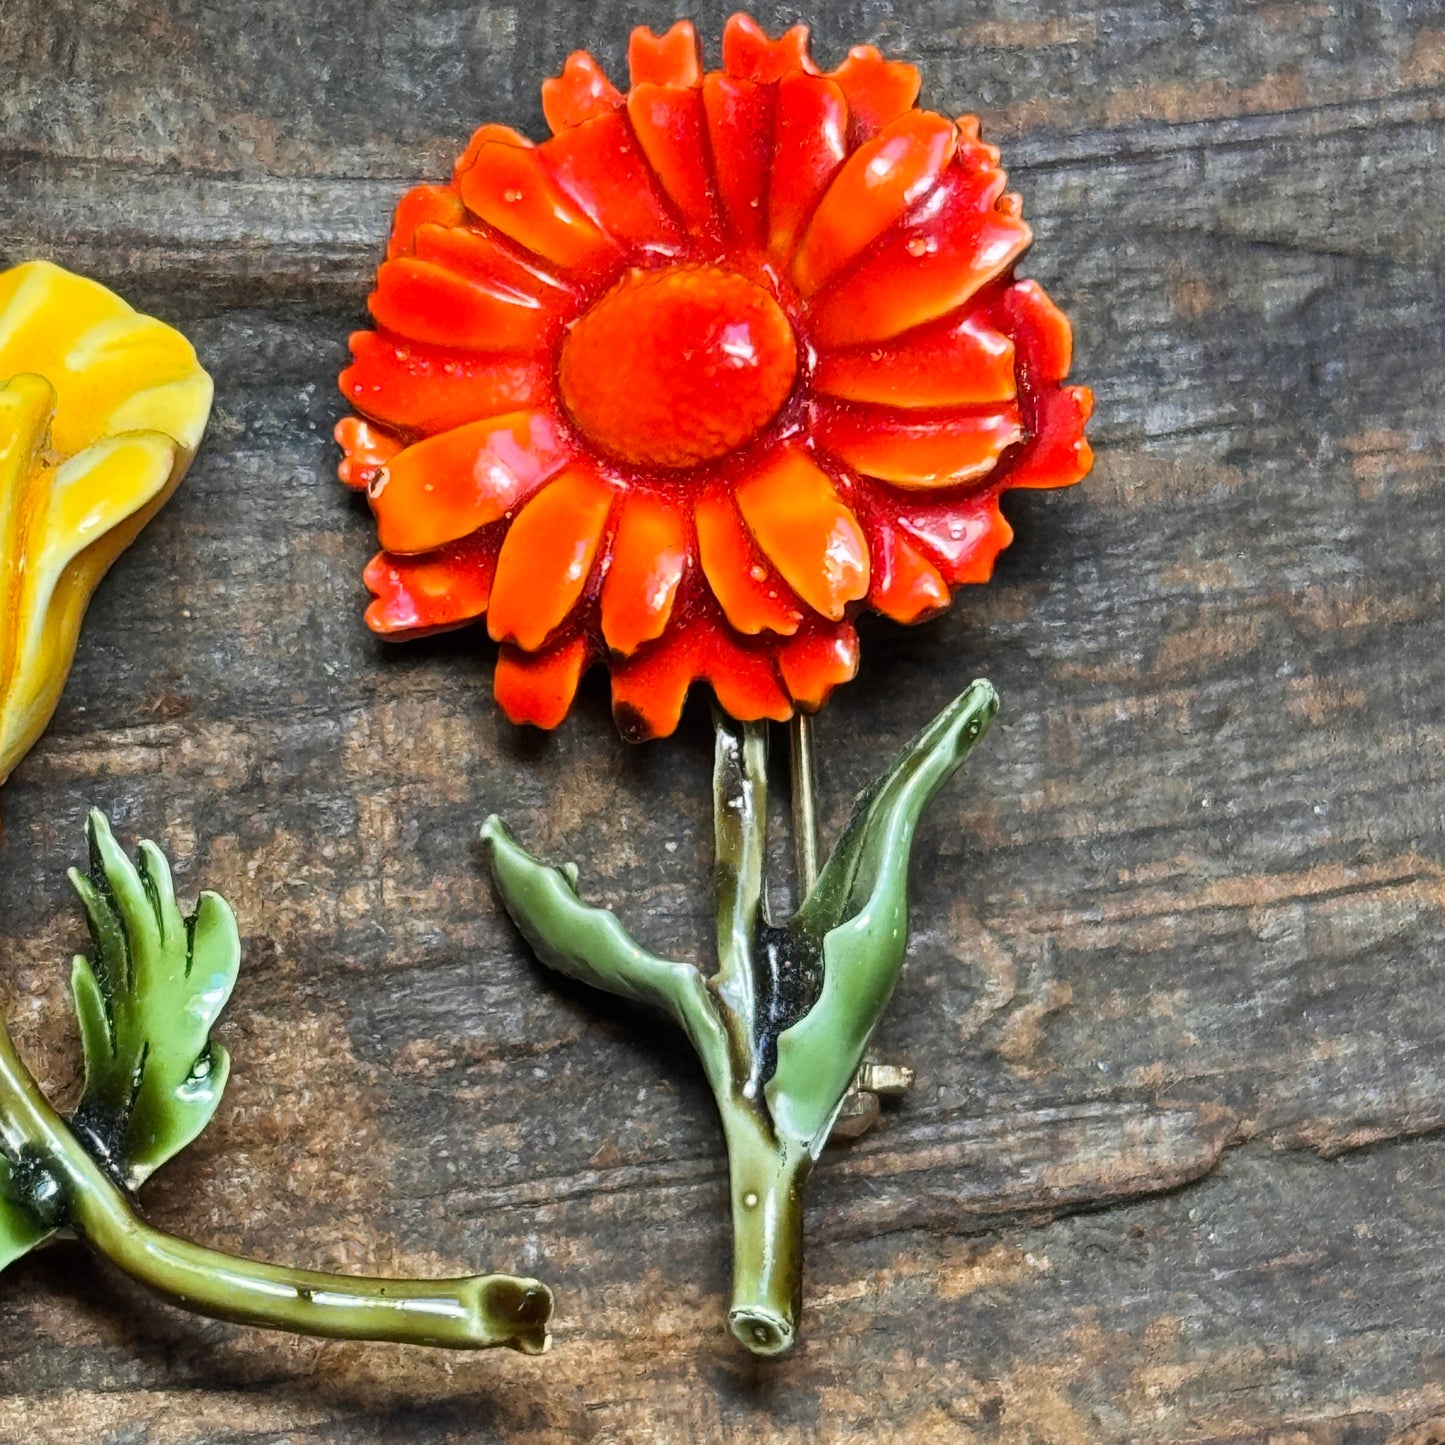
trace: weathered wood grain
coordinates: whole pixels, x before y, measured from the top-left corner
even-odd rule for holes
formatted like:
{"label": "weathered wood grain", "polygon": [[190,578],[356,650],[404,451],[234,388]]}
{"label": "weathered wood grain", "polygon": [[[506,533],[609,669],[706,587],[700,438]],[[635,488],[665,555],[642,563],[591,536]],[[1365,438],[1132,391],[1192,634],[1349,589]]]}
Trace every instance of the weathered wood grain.
{"label": "weathered wood grain", "polygon": [[[394,198],[416,177],[441,174],[472,125],[488,117],[539,130],[538,80],[584,44],[618,70],[629,24],[671,19],[664,5],[314,4],[3,0],[0,19],[0,261],[40,253],[99,274],[191,332],[218,382],[216,416],[192,477],[97,597],[60,716],[5,792],[0,877],[0,1000],[35,1066],[58,1091],[76,1084],[62,967],[83,933],[63,883],[89,802],[171,850],[184,888],[219,887],[241,915],[247,962],[222,1031],[237,1068],[217,1126],[148,1192],[157,1219],[209,1241],[321,1266],[442,1271],[485,1264],[537,1270],[559,1290],[557,1350],[545,1363],[288,1340],[188,1319],[63,1246],[0,1277],[0,1441],[724,1440],[1426,1442],[1445,1418],[1445,622],[1445,211],[1438,176],[1445,111],[1445,27],[1432,4],[1088,4],[820,3],[811,14],[823,59],[870,39],[921,64],[930,103],[980,112],[1039,233],[1029,264],[1076,319],[1078,376],[1098,391],[1096,475],[1074,493],[1009,500],[1019,537],[993,582],[923,629],[866,628],[864,672],[818,723],[829,828],[897,741],[976,673],[1000,686],[1006,713],[919,836],[912,958],[880,1042],[919,1071],[917,1091],[868,1138],[826,1156],[814,1188],[804,1345],[770,1369],[739,1358],[721,1331],[727,1253],[722,1152],[686,1046],[538,970],[490,896],[473,837],[493,808],[537,847],[582,861],[583,885],[658,947],[707,948],[709,727],[699,706],[672,741],[631,751],[614,740],[600,684],[554,738],[519,737],[489,703],[491,649],[471,634],[388,652],[359,626],[370,521],[333,481],[334,382]],[[695,12],[714,38],[727,5]],[[774,28],[801,12],[760,6]]]}

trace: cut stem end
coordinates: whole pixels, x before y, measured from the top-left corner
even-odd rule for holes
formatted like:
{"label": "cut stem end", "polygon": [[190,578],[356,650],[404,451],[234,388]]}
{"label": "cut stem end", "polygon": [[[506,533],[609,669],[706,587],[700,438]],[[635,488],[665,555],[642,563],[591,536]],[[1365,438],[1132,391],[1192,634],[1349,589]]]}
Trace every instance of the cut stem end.
{"label": "cut stem end", "polygon": [[529,1355],[541,1355],[551,1347],[550,1321],[553,1313],[553,1297],[551,1291],[537,1280],[515,1278],[508,1276],[489,1276],[477,1278],[476,1308],[472,1336],[477,1347],[499,1344]]}
{"label": "cut stem end", "polygon": [[770,1311],[756,1308],[732,1309],[728,1316],[729,1328],[734,1337],[752,1353],[765,1358],[780,1355],[791,1349],[795,1336],[795,1326],[792,1320]]}

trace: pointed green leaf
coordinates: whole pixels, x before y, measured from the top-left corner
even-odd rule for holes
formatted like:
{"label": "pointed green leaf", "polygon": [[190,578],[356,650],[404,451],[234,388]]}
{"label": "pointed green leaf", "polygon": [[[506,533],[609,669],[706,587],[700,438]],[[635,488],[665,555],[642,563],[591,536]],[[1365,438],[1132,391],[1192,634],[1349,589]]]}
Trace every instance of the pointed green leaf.
{"label": "pointed green leaf", "polygon": [[788,926],[806,944],[823,949],[823,988],[814,1008],[779,1037],[777,1067],[765,1090],[769,1108],[781,1133],[805,1144],[816,1158],[826,1140],[839,1106],[893,990],[903,962],[907,932],[907,870],[916,826],[929,801],[962,763],[997,712],[998,698],[990,683],[977,680],[910,742],[884,776],[860,797],[849,824],[812,890]]}
{"label": "pointed green leaf", "polygon": [[81,954],[73,959],[71,981],[73,1000],[88,1080],[91,1076],[92,1060],[105,1060],[111,1055],[114,1046],[107,1003],[102,989],[88,960]]}
{"label": "pointed green leaf", "polygon": [[522,848],[495,814],[486,820],[481,835],[489,850],[494,879],[506,909],[540,960],[553,969],[616,995],[656,1006],[670,1014],[685,1029],[714,1084],[727,1078],[728,1040],[704,980],[693,965],[662,958],[640,947],[612,912],[582,903],[575,892],[575,876],[546,865]]}
{"label": "pointed green leaf", "polygon": [[11,1197],[11,1165],[9,1159],[0,1154],[0,1271],[27,1253],[52,1233],[51,1229],[40,1223],[30,1211]]}
{"label": "pointed green leaf", "polygon": [[230,995],[240,963],[240,938],[230,907],[214,893],[202,893],[195,914],[183,918],[176,902],[169,866],[157,846],[143,841],[135,864],[124,855],[102,814],[93,811],[89,818],[90,874],[70,873],[84,905],[93,937],[93,957],[75,960],[72,987],[84,1053],[86,1085],[75,1121],[114,1156],[133,1188],[194,1139],[213,1116],[229,1072],[228,1056],[209,1042],[209,1033]]}

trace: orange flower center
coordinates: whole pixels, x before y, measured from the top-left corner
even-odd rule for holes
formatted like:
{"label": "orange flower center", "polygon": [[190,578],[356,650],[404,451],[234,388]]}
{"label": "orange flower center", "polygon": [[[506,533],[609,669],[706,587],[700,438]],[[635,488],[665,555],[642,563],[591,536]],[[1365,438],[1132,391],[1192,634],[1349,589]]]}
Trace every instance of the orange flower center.
{"label": "orange flower center", "polygon": [[776,416],[791,391],[797,367],[797,350],[791,324],[771,294],[741,276],[709,266],[677,266],[660,270],[630,272],[571,328],[560,353],[559,382],[562,399],[576,424],[599,449],[620,460],[645,467],[684,468],[720,457],[747,441]]}

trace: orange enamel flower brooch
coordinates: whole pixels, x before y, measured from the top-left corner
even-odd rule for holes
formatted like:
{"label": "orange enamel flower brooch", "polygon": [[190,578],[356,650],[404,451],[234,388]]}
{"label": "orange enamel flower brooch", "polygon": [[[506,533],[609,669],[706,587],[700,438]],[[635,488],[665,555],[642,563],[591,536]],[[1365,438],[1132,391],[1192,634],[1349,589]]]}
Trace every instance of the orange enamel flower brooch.
{"label": "orange enamel flower brooch", "polygon": [[[708,965],[644,950],[613,914],[582,901],[575,868],[544,865],[493,816],[483,830],[501,900],[538,956],[554,969],[669,1014],[693,1043],[716,1100],[728,1149],[734,1250],[729,1329],[754,1354],[778,1355],[795,1341],[802,1296],[803,1186],[830,1137],[860,1134],[911,1072],[870,1059],[867,1047],[902,968],[907,935],[907,868],[918,818],[985,731],[998,706],[990,684],[976,681],[934,718],[857,801],[850,823],[818,866],[809,717],[859,666],[854,617],[865,607],[910,624],[941,610],[961,583],[986,581],[1011,532],[998,503],[1008,488],[1070,486],[1089,470],[1089,391],[1068,385],[1070,325],[1037,284],[1013,276],[1031,234],[977,123],[917,108],[918,71],[863,46],[828,74],[812,63],[803,26],[771,41],[747,16],[725,27],[722,69],[704,73],[692,25],[633,33],[626,95],[582,52],[542,89],[552,137],[537,146],[503,125],[480,128],[445,185],[417,187],[401,201],[370,305],[375,329],[356,333],[341,387],[355,413],[339,424],[343,480],[368,494],[383,548],[366,570],[371,628],[397,640],[483,621],[498,645],[495,696],[511,720],[554,728],[566,716],[585,668],[608,665],[618,729],[632,741],[671,734],[694,682],[713,691],[716,956]],[[796,859],[792,912],[775,920],[766,903],[768,721],[789,722]]]}
{"label": "orange enamel flower brooch", "polygon": [[997,501],[1007,488],[1069,486],[1089,470],[1089,391],[1061,384],[1070,364],[1070,325],[1037,284],[1012,275],[1032,233],[978,124],[917,108],[918,71],[861,46],[830,74],[813,64],[801,25],[773,42],[746,16],[734,16],[723,35],[723,69],[704,73],[692,25],[632,33],[626,95],[581,51],[542,90],[552,137],[538,146],[503,125],[483,125],[459,159],[450,184],[415,188],[401,201],[370,305],[375,329],[356,333],[341,388],[356,414],[339,424],[343,480],[368,492],[383,548],[367,570],[370,627],[399,640],[483,620],[499,644],[495,696],[511,720],[553,728],[564,718],[586,666],[607,662],[620,731],[634,741],[672,732],[691,684],[703,680],[735,719],[781,719],[818,708],[859,663],[853,616],[865,606],[905,623],[937,613],[960,583],[986,581],[1011,532]]}

